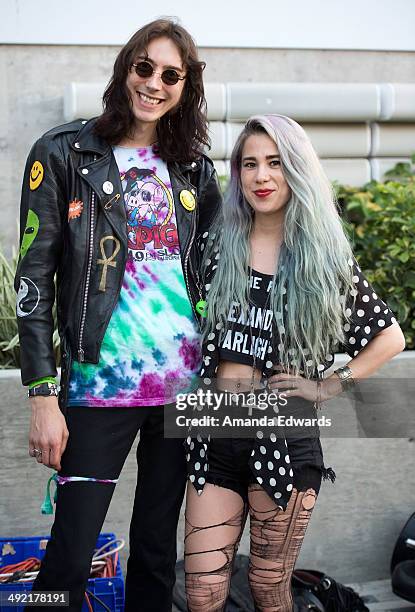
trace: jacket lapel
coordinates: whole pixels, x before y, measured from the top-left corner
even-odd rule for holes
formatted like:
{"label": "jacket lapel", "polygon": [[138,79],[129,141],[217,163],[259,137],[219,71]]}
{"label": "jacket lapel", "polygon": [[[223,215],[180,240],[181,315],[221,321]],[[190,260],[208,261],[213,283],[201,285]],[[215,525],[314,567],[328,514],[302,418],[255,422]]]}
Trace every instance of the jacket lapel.
{"label": "jacket lapel", "polygon": [[[117,165],[111,149],[102,157],[88,164],[79,167],[77,171],[81,178],[87,182],[93,191],[97,194],[99,203],[104,214],[115,231],[118,237],[124,244],[127,249],[126,215],[124,205],[123,190]],[[108,159],[110,156],[110,162],[108,165]]]}

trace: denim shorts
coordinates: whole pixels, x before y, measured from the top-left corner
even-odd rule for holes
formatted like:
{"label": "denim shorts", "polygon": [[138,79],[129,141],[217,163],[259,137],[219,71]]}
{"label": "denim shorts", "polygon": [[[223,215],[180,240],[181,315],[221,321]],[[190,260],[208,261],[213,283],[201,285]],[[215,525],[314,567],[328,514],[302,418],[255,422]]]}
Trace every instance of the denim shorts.
{"label": "denim shorts", "polygon": [[[206,482],[232,490],[239,494],[246,503],[248,495],[248,485],[257,482],[249,466],[249,461],[255,441],[250,438],[214,438],[210,440],[209,451],[209,470],[206,477]],[[294,475],[294,487],[299,491],[305,491],[311,487],[318,495],[324,470],[323,457],[319,438],[303,438],[297,439],[287,438],[287,443]]]}

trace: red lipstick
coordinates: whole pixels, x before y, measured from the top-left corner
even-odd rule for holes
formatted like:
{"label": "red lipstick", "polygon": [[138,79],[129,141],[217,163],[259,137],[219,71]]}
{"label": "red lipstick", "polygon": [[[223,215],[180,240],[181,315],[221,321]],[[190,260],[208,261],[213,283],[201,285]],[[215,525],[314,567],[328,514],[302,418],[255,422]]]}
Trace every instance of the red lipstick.
{"label": "red lipstick", "polygon": [[254,193],[257,197],[264,198],[270,195],[275,190],[267,189],[262,189],[254,191]]}

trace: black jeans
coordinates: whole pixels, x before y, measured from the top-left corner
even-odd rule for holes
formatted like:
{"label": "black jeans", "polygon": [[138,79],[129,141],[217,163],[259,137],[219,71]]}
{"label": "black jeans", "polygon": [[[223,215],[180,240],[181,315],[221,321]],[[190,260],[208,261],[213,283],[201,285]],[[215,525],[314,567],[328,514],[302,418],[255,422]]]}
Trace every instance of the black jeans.
{"label": "black jeans", "polygon": [[[130,555],[127,568],[126,589],[126,612],[172,612],[172,590],[175,582],[176,538],[177,525],[186,482],[185,457],[182,440],[163,438],[163,422],[164,406],[128,408],[97,408],[69,407],[66,416],[69,432],[68,445],[62,459],[61,476],[78,476],[112,480],[117,479],[139,429],[141,438],[137,450],[138,476],[130,532]],[[70,590],[70,611],[81,610],[93,552],[115,488],[114,484],[81,481],[59,485],[55,520],[40,572],[34,584],[33,590]]]}

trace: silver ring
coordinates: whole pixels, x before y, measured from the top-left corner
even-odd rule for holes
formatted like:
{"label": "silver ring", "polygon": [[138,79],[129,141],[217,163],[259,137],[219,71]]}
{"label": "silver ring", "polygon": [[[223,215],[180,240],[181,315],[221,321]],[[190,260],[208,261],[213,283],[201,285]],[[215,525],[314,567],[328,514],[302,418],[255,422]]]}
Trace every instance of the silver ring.
{"label": "silver ring", "polygon": [[34,448],[33,451],[35,454],[36,455],[40,455],[42,454],[42,450],[41,450]]}

